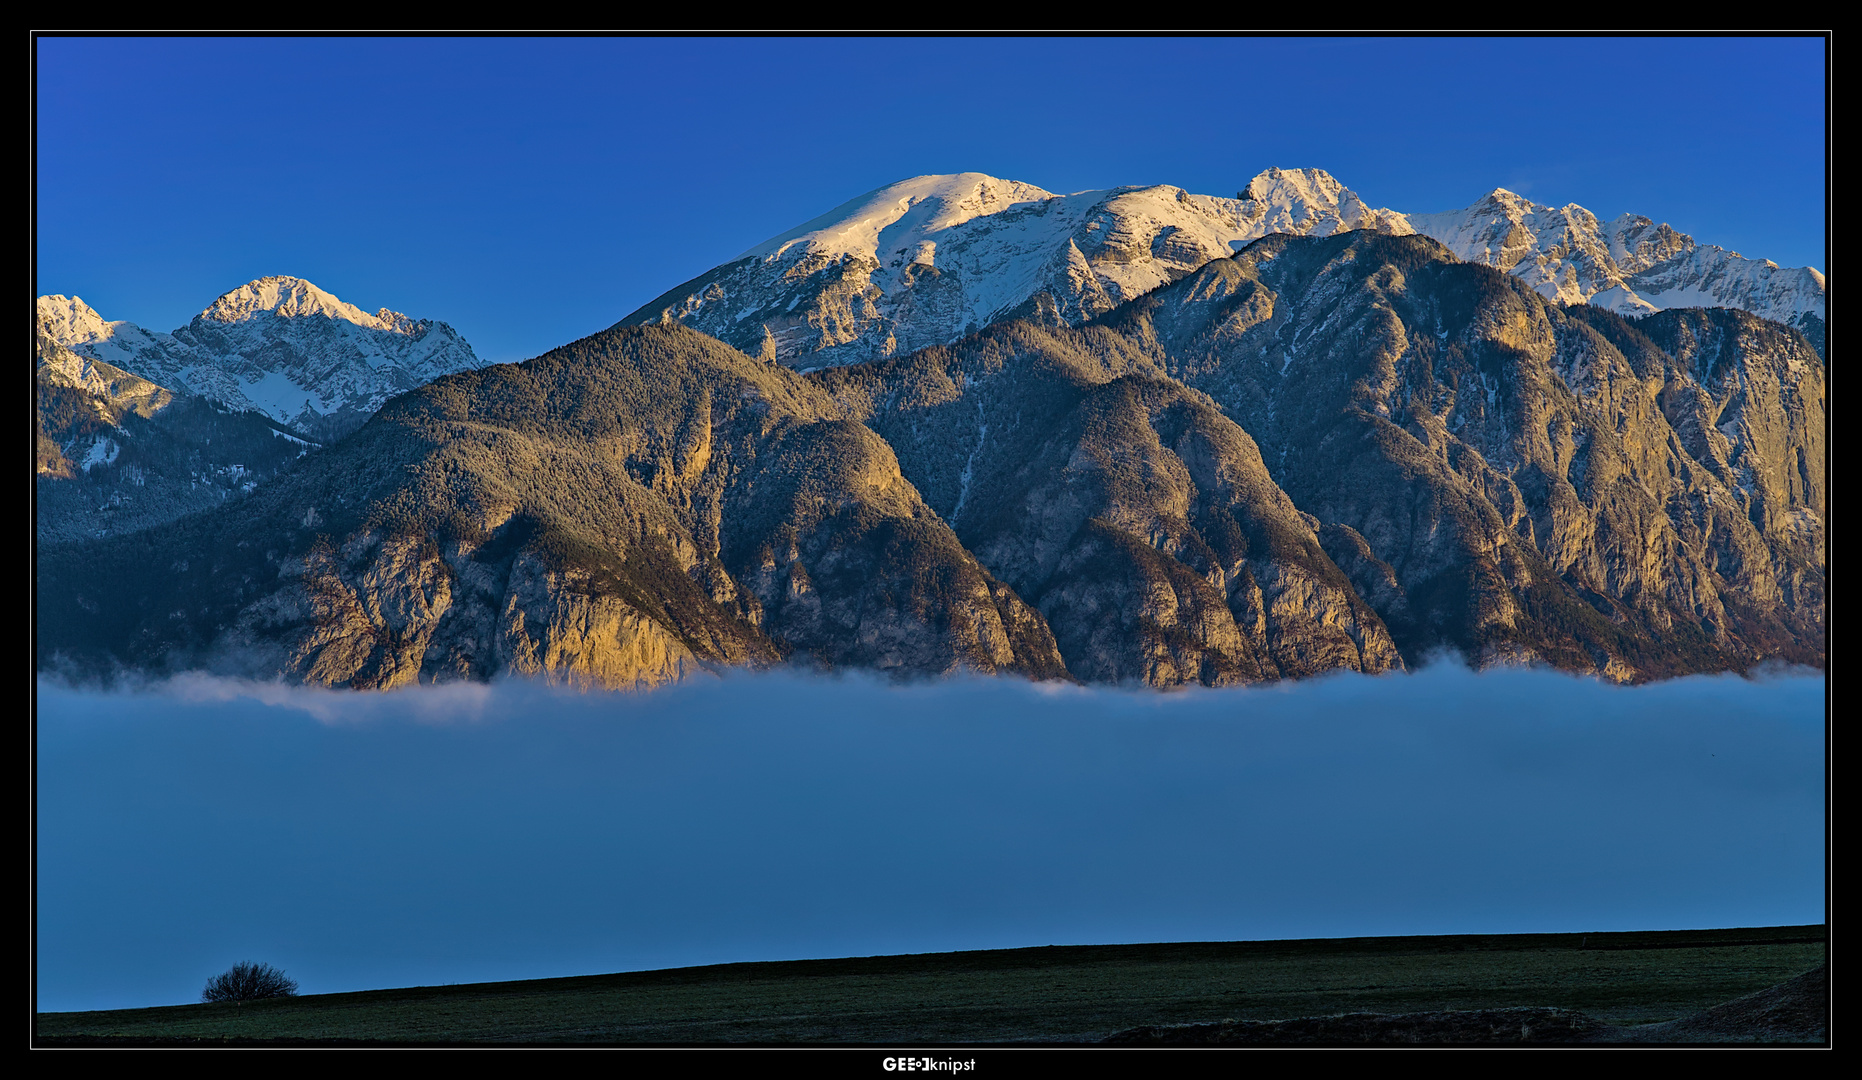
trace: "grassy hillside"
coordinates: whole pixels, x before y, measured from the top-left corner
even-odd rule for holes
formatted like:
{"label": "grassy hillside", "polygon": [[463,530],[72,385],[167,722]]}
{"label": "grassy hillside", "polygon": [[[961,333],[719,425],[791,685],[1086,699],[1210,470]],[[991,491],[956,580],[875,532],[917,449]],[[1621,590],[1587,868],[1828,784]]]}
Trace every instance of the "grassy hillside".
{"label": "grassy hillside", "polygon": [[1824,926],[1599,934],[1454,936],[1060,947],[713,966],[586,977],[328,994],[249,1003],[37,1015],[35,1041],[40,1045],[244,1040],[373,1041],[410,1043],[785,1044],[1089,1043],[1129,1026],[1237,1019],[1267,1020],[1351,1012],[1393,1013],[1535,1006],[1577,1009],[1612,1025],[1645,1024],[1673,1019],[1782,982],[1825,962]]}

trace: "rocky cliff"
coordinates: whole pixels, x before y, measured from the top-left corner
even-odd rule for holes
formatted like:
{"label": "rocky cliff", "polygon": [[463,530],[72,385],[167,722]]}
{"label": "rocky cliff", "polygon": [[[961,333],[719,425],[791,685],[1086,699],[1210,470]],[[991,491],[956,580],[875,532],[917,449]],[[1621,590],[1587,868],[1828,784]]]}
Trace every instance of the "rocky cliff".
{"label": "rocky cliff", "polygon": [[1187,385],[1207,393],[1258,441],[1275,477],[1303,510],[1321,519],[1324,543],[1412,657],[1445,645],[1484,661],[1533,660],[1630,679],[1749,664],[1768,658],[1822,662],[1825,365],[1802,334],[1737,311],[1672,311],[1632,321],[1589,306],[1561,307],[1512,276],[1463,262],[1424,238],[1341,236],[1318,241],[1273,237],[1110,316],[1105,324]]}

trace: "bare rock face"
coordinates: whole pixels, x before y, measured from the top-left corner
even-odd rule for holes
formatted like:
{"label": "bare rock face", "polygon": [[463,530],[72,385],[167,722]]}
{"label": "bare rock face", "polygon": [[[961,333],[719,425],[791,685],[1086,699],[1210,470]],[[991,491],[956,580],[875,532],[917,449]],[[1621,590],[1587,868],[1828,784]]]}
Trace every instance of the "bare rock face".
{"label": "bare rock face", "polygon": [[[362,432],[218,515],[187,520],[122,543],[78,546],[47,562],[40,582],[63,600],[41,623],[41,660],[48,666],[216,667],[330,685],[376,688],[514,673],[575,685],[648,687],[724,666],[799,661],[924,675],[966,670],[1066,676],[1044,621],[980,566],[902,475],[889,447],[808,382],[677,326],[610,331],[525,364],[463,373],[391,403]],[[136,567],[152,558],[169,573],[137,582]]]}
{"label": "bare rock face", "polygon": [[448,558],[426,537],[385,537],[370,529],[351,538],[339,552],[322,545],[283,574],[294,582],[242,611],[238,627],[218,643],[218,651],[235,655],[259,649],[286,675],[309,684],[378,689],[509,672],[574,686],[648,688],[682,679],[702,666],[683,640],[621,598],[606,594],[579,569],[554,569],[527,550],[495,570],[474,563],[470,546],[455,543]]}
{"label": "bare rock face", "polygon": [[1403,666],[1383,623],[1324,552],[1310,523],[1271,479],[1252,439],[1208,401],[1120,351],[1116,339],[1025,322],[898,362],[819,373],[814,379],[844,399],[899,451],[901,465],[980,561],[1045,615],[1069,669],[1078,678],[1159,686],[1235,684],[1342,669],[1377,672]]}
{"label": "bare rock face", "polygon": [[309,683],[383,689],[415,683],[435,628],[452,605],[451,574],[430,544],[414,537],[384,537],[373,529],[352,536],[339,552],[319,544],[304,560],[300,573],[291,574],[298,582],[248,609],[243,642],[263,640],[254,630],[291,627],[299,631],[287,638],[287,670]]}
{"label": "bare rock face", "polygon": [[518,675],[539,675],[571,685],[646,688],[680,680],[700,667],[690,648],[657,622],[618,597],[605,596],[588,587],[586,576],[572,571],[550,571],[532,556],[522,556],[514,570],[513,583],[500,616],[494,642],[501,669]]}
{"label": "bare rock face", "polygon": [[1020,600],[982,568],[904,477],[890,447],[869,429],[852,421],[837,421],[788,433],[765,452],[724,513],[741,527],[731,530],[728,565],[761,603],[764,629],[827,667],[861,666],[889,672],[948,673],[961,669],[983,671],[1016,670],[1028,656],[1041,676],[1065,676],[1051,636]]}
{"label": "bare rock face", "polygon": [[1273,237],[1118,312],[1104,323],[1190,387],[1205,391],[1258,440],[1275,477],[1302,509],[1325,522],[1324,543],[1412,658],[1446,645],[1481,663],[1542,662],[1625,680],[1751,664],[1769,658],[1821,663],[1824,366],[1802,335],[1736,311],[1675,311],[1633,322],[1592,307],[1561,308],[1498,272],[1460,262],[1422,237],[1341,236],[1324,240]]}

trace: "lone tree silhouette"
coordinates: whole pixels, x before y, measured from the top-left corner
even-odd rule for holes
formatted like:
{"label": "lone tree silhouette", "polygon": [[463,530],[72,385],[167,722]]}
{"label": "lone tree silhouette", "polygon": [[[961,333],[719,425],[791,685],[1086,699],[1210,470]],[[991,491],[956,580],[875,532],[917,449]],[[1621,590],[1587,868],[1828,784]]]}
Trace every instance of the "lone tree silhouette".
{"label": "lone tree silhouette", "polygon": [[210,1003],[231,1001],[235,1002],[296,995],[299,985],[282,971],[268,964],[244,962],[235,965],[226,972],[209,980],[202,994],[202,1001]]}

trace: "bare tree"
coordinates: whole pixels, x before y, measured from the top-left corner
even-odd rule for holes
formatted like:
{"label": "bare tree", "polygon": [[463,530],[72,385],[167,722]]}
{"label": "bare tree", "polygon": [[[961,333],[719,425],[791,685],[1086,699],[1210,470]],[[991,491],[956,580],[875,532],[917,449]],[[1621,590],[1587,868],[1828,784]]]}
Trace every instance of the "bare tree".
{"label": "bare tree", "polygon": [[250,1000],[297,995],[298,984],[282,971],[268,964],[243,962],[235,965],[226,972],[209,980],[202,994],[202,1001],[210,1003],[231,1001],[236,1003]]}

